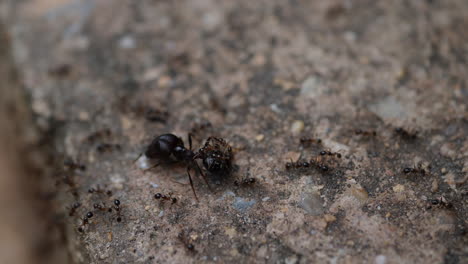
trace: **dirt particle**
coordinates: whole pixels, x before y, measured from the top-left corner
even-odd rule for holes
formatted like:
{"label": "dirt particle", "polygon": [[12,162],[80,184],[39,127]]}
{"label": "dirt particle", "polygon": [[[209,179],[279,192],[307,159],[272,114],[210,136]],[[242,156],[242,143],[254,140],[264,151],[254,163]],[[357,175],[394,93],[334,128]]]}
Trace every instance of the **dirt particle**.
{"label": "dirt particle", "polygon": [[300,120],[297,120],[293,122],[291,127],[291,131],[293,134],[294,135],[299,135],[304,129],[304,122]]}

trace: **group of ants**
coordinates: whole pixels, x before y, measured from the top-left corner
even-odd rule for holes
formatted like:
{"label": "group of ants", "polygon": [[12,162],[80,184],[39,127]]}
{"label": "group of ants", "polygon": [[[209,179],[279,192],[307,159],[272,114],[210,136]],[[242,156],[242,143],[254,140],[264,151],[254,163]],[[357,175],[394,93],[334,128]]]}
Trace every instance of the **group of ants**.
{"label": "group of ants", "polygon": [[[223,138],[211,136],[207,139],[202,147],[197,150],[192,150],[192,133],[188,132],[188,138],[189,148],[186,148],[183,140],[179,137],[173,134],[163,134],[155,137],[142,153],[138,157],[135,162],[142,156],[151,161],[154,165],[144,170],[148,170],[163,164],[173,164],[177,163],[186,165],[187,174],[195,199],[199,201],[192,180],[191,170],[195,169],[207,185],[210,190],[212,190],[205,174],[212,175],[225,176],[231,173],[233,169],[233,149]],[[331,169],[329,163],[325,162],[328,158],[341,159],[343,154],[337,152],[333,152],[329,150],[321,150],[316,157],[309,160],[295,161],[285,162],[285,170],[291,170],[315,168],[323,173],[328,173]],[[93,206],[95,210],[108,212],[117,212],[117,223],[122,221],[120,200],[114,199],[111,206],[107,207],[103,204],[95,203]],[[405,129],[399,127],[394,130],[395,133],[405,139],[415,139],[417,136],[417,132],[410,132]],[[401,173],[408,174],[418,174],[425,175],[426,171],[420,164],[419,166],[403,168]],[[321,145],[323,140],[316,138],[310,138],[304,137],[299,139],[302,146]],[[94,216],[94,212],[89,210],[81,220],[81,224],[78,228],[78,232],[84,232],[85,226],[89,224],[89,219]],[[170,194],[155,193],[154,198],[161,201],[170,201],[173,205],[178,200]],[[257,182],[255,178],[248,177],[241,180],[234,181],[235,186],[242,186],[251,185]],[[353,133],[365,137],[374,137],[378,134],[374,131],[365,131],[357,128]],[[104,190],[99,187],[91,188],[87,192],[92,193],[105,194],[112,197],[112,192]],[[69,215],[73,216],[81,204],[78,201],[69,208]],[[85,170],[85,166],[69,162],[66,166],[73,169]],[[109,150],[114,145],[108,144],[104,145],[100,144],[96,150],[100,152]],[[194,246],[185,240],[182,232],[179,236],[189,250],[193,250]],[[445,201],[438,199],[428,201],[433,205],[444,204]],[[203,168],[201,168],[197,160],[200,160]],[[119,145],[113,149],[120,149]]]}

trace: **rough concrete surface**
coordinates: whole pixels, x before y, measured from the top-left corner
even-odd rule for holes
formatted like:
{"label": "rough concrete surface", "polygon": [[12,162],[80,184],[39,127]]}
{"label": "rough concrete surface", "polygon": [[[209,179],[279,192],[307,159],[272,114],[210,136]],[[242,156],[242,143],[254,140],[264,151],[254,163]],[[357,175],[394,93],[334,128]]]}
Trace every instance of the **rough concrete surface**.
{"label": "rough concrete surface", "polygon": [[[3,5],[5,19],[13,41],[14,54],[23,82],[30,94],[38,126],[49,134],[55,150],[57,191],[58,215],[66,223],[69,249],[75,262],[83,263],[466,263],[468,259],[467,233],[468,155],[467,75],[468,71],[468,2],[464,0],[418,0],[278,1],[265,0],[216,1],[212,0],[160,1],[23,0]],[[194,178],[199,201],[194,200],[183,164],[160,166],[145,172],[133,162],[156,135],[170,132],[182,137],[187,145],[186,134],[195,130],[194,147],[199,148],[208,136],[217,135],[226,139],[235,150],[234,171],[229,177],[210,177],[212,192],[199,176]],[[318,157],[331,167],[327,173],[315,168],[285,170],[285,162],[314,159],[322,149],[342,153],[342,158]],[[111,206],[114,199],[121,200],[120,213],[93,209],[94,202]],[[321,145],[301,146],[298,140],[304,136],[323,139]],[[154,200],[154,193],[173,194],[178,203]],[[80,234],[77,229],[88,210],[95,214]],[[82,164],[87,168],[61,167],[67,159]],[[235,186],[234,181],[255,177],[255,184]],[[71,217],[68,206],[79,201],[81,205]],[[397,126],[417,137],[395,133]],[[406,174],[401,171],[408,166],[420,172]],[[87,191],[98,186],[113,193]],[[356,135],[356,129],[367,131],[371,135]],[[213,126],[200,129],[193,129],[207,122]]]}

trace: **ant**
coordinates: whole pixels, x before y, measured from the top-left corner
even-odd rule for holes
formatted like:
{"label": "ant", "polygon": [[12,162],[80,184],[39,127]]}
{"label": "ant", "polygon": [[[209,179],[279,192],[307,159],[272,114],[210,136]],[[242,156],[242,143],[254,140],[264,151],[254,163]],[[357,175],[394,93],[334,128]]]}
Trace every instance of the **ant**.
{"label": "ant", "polygon": [[422,167],[421,163],[420,165],[419,163],[417,167],[410,168],[410,167],[405,168],[402,170],[404,174],[417,174],[426,175],[426,170]]}
{"label": "ant", "polygon": [[119,151],[121,150],[121,146],[122,145],[118,144],[101,143],[97,145],[96,150],[100,153],[109,152],[115,150]]}
{"label": "ant", "polygon": [[377,132],[373,130],[367,130],[357,129],[354,131],[355,135],[360,135],[368,137],[371,136],[375,136],[373,137],[377,136]]}
{"label": "ant", "polygon": [[173,204],[177,202],[177,198],[174,197],[173,198],[171,194],[167,195],[164,195],[160,193],[156,193],[154,196],[154,198],[158,200],[160,199],[168,201],[170,200],[172,203]]}
{"label": "ant", "polygon": [[326,172],[330,170],[329,166],[319,162],[318,158],[315,160],[311,159],[310,161],[301,161],[293,162],[293,161],[285,163],[286,170],[297,169],[308,168],[314,166],[318,169],[324,172]]}
{"label": "ant", "polygon": [[150,144],[146,149],[135,161],[136,161],[143,155],[150,160],[156,160],[160,162],[145,170],[153,168],[157,166],[162,163],[169,164],[167,163],[182,162],[187,164],[187,172],[192,190],[197,201],[198,201],[198,197],[197,197],[190,172],[193,167],[197,168],[199,172],[202,176],[205,182],[209,186],[209,185],[204,174],[198,164],[195,160],[198,154],[192,151],[192,136],[189,132],[188,137],[189,145],[189,149],[186,148],[182,139],[178,137],[173,134],[164,134],[156,137]]}
{"label": "ant", "polygon": [[80,204],[82,203],[76,202],[75,203],[74,202],[70,208],[69,212],[69,216],[73,216],[78,208],[82,205]]}
{"label": "ant", "polygon": [[144,115],[145,119],[150,122],[155,122],[166,123],[169,117],[169,113],[167,111],[163,111],[148,107],[145,112]]}
{"label": "ant", "polygon": [[399,128],[395,128],[394,131],[398,136],[399,134],[402,138],[409,139],[416,139],[417,137],[418,132],[417,131],[411,132],[401,127],[397,127]]}
{"label": "ant", "polygon": [[256,179],[252,177],[248,178],[245,178],[240,181],[235,180],[234,183],[235,186],[241,186],[241,185],[245,186],[254,184],[256,181]]}
{"label": "ant", "polygon": [[86,214],[82,220],[82,224],[81,225],[78,229],[78,230],[80,233],[84,231],[84,227],[88,224],[89,224],[89,219],[93,217],[94,214],[91,212],[90,212],[86,213]]}
{"label": "ant", "polygon": [[428,209],[432,209],[432,206],[439,206],[445,208],[451,208],[454,206],[451,203],[447,202],[445,198],[443,197],[441,197],[437,199],[432,199],[428,201],[431,204],[426,207]]}
{"label": "ant", "polygon": [[329,156],[337,156],[335,157],[340,158],[342,157],[341,153],[336,152],[332,152],[328,150],[323,150],[318,153],[322,156],[328,155]]}
{"label": "ant", "polygon": [[232,165],[231,163],[233,156],[232,152],[232,148],[224,139],[216,137],[209,137],[206,141],[204,147],[200,148],[194,157],[194,159],[202,159],[202,163],[204,167],[209,173],[217,175],[225,175],[230,173],[232,169]]}
{"label": "ant", "polygon": [[322,140],[318,138],[311,138],[303,137],[301,138],[300,139],[300,144],[304,146],[309,146],[313,144],[321,144],[322,142]]}
{"label": "ant", "polygon": [[70,159],[65,159],[63,165],[64,163],[64,168],[67,170],[77,170],[84,171],[86,170],[86,166],[77,162],[74,161]]}
{"label": "ant", "polygon": [[107,194],[109,196],[113,195],[112,194],[112,191],[108,190],[106,190],[102,189],[100,185],[96,185],[98,186],[96,188],[92,187],[88,189],[89,194],[90,193]]}
{"label": "ant", "polygon": [[113,208],[116,212],[117,210],[117,216],[116,221],[120,223],[122,221],[121,212],[121,206],[120,208],[121,203],[120,200],[116,199],[112,202],[114,203]]}
{"label": "ant", "polygon": [[111,129],[103,129],[98,131],[97,131],[91,134],[87,137],[86,137],[85,141],[89,143],[92,143],[96,141],[101,138],[110,137],[112,134],[113,133],[109,130]]}
{"label": "ant", "polygon": [[188,239],[184,232],[183,231],[178,234],[178,237],[181,242],[182,242],[189,251],[195,252],[195,248],[193,244],[191,243],[191,239]]}

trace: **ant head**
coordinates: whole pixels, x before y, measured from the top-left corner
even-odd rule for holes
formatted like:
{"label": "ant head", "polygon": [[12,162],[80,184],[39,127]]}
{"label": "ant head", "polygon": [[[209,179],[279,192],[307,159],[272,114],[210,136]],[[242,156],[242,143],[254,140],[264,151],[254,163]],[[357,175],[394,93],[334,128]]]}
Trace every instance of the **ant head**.
{"label": "ant head", "polygon": [[217,173],[226,172],[229,168],[230,170],[230,161],[221,157],[223,156],[221,152],[217,150],[216,151],[212,151],[208,156],[203,159],[203,163],[204,167],[210,172],[213,173]]}

